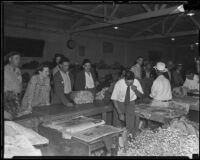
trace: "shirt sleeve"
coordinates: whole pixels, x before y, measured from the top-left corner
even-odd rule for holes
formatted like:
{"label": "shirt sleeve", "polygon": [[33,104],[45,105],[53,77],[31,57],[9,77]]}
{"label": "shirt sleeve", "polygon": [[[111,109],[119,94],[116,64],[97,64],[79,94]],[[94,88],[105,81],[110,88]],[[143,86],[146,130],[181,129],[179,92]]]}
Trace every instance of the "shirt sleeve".
{"label": "shirt sleeve", "polygon": [[134,84],[137,88],[137,90],[143,94],[144,94],[143,90],[140,83],[137,79],[135,79],[135,83]]}
{"label": "shirt sleeve", "polygon": [[50,92],[51,88],[50,83],[50,78],[48,78],[46,84],[47,82],[46,86],[47,84],[47,88],[46,99],[46,104],[49,104],[50,102]]}
{"label": "shirt sleeve", "polygon": [[27,91],[28,93],[27,92],[28,105],[30,105],[31,107],[34,96],[34,93],[36,88],[37,78],[34,76],[33,76],[30,81],[28,85],[26,93]]}
{"label": "shirt sleeve", "polygon": [[135,66],[131,66],[133,67],[129,70],[132,71],[135,75],[136,73],[136,67]]}
{"label": "shirt sleeve", "polygon": [[154,98],[156,94],[157,90],[156,92],[156,88],[157,84],[156,81],[154,81],[152,86],[151,89],[150,97]]}
{"label": "shirt sleeve", "polygon": [[116,83],[113,90],[111,98],[111,100],[118,100],[119,98],[119,92],[120,88],[119,83]]}
{"label": "shirt sleeve", "polygon": [[198,75],[194,75],[194,79],[198,84],[199,82],[199,76]]}
{"label": "shirt sleeve", "polygon": [[187,81],[187,77],[183,85],[183,86],[188,88],[189,87]]}

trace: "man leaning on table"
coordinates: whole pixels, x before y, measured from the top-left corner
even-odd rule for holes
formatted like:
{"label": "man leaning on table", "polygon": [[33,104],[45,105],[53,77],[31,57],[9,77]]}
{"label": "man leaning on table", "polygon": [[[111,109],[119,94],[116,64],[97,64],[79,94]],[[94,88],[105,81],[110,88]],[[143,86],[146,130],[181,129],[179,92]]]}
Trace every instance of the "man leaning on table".
{"label": "man leaning on table", "polygon": [[154,106],[163,106],[167,107],[169,104],[169,102],[172,98],[172,94],[170,82],[164,75],[165,72],[167,72],[167,69],[165,67],[165,63],[160,62],[159,61],[155,67],[154,67],[158,76],[154,81],[152,86],[151,91],[150,97],[153,98],[151,105]]}
{"label": "man leaning on table", "polygon": [[137,79],[135,79],[134,73],[130,71],[126,71],[125,76],[123,79],[118,80],[118,81],[115,85],[111,98],[113,101],[115,107],[114,112],[114,125],[118,127],[122,127],[125,125],[128,131],[133,134],[135,133],[137,124],[136,120],[135,111],[135,102],[134,102],[137,98],[138,97],[142,97],[143,93],[142,87]]}

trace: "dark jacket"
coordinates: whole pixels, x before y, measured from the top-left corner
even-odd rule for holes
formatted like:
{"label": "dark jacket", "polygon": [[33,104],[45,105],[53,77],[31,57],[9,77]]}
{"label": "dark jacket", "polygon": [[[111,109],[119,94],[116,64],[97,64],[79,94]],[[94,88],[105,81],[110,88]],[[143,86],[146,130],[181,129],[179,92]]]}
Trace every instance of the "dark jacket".
{"label": "dark jacket", "polygon": [[[78,91],[85,90],[86,80],[85,75],[85,71],[83,70],[79,72],[76,76],[74,87],[75,91]],[[91,70],[91,74],[95,85],[97,84],[95,84],[97,80],[95,74],[93,70]]]}
{"label": "dark jacket", "polygon": [[[64,86],[63,79],[60,72],[58,72],[53,76],[54,88],[52,99],[52,104],[61,104],[61,103],[65,105],[67,105],[67,104],[69,101],[66,97],[64,93]],[[71,82],[71,88],[73,88],[74,82],[74,80],[72,75],[69,71],[69,75]]]}

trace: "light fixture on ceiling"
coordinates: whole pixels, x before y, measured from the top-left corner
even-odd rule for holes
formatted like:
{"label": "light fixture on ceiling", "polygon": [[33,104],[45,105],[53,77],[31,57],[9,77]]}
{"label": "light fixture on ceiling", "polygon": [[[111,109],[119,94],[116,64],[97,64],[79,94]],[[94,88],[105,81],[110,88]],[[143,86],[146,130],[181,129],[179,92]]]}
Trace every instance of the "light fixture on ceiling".
{"label": "light fixture on ceiling", "polygon": [[175,38],[172,37],[171,40],[174,41],[175,41]]}
{"label": "light fixture on ceiling", "polygon": [[120,28],[117,26],[112,27],[116,30]]}
{"label": "light fixture on ceiling", "polygon": [[197,42],[194,44],[198,46],[200,44]]}
{"label": "light fixture on ceiling", "polygon": [[194,12],[190,12],[186,14],[189,16],[194,16],[196,14]]}
{"label": "light fixture on ceiling", "polygon": [[185,12],[184,5],[181,5],[176,8],[181,12]]}

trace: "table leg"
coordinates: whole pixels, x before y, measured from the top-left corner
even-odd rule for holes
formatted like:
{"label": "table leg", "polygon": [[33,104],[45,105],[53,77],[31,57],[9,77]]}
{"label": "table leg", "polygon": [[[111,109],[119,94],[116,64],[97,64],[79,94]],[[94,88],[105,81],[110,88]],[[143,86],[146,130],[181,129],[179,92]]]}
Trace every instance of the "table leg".
{"label": "table leg", "polygon": [[102,114],[102,118],[106,123],[107,121],[107,114],[108,113],[104,112]]}

